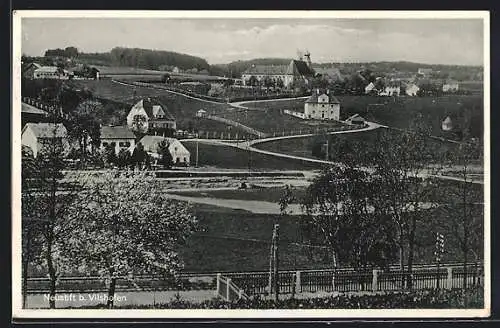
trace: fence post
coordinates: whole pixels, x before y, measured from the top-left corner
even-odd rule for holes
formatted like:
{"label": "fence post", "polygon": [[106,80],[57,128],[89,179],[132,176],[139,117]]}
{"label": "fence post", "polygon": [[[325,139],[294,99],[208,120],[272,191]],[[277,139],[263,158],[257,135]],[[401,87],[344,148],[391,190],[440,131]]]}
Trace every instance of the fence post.
{"label": "fence post", "polygon": [[222,277],[221,273],[217,273],[216,282],[216,296],[218,297],[220,294],[220,285],[221,275]]}
{"label": "fence post", "polygon": [[378,271],[377,269],[373,269],[372,286],[372,291],[377,291],[378,289]]}
{"label": "fence post", "polygon": [[226,297],[227,301],[230,301],[230,290],[231,278],[227,278],[226,283],[227,283],[226,288]]}
{"label": "fence post", "polygon": [[296,276],[295,283],[295,289],[297,293],[300,293],[302,291],[301,288],[301,273],[300,271],[296,271],[295,278]]}
{"label": "fence post", "polygon": [[452,267],[448,267],[447,270],[447,289],[452,289],[453,283],[452,281],[453,277],[452,272],[453,274],[453,269]]}

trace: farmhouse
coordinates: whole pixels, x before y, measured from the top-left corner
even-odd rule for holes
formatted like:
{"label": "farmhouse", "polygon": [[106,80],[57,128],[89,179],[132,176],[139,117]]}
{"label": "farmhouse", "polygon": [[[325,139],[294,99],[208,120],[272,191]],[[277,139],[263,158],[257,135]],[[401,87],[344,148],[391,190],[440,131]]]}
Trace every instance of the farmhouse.
{"label": "farmhouse", "polygon": [[164,141],[168,144],[168,148],[172,157],[174,165],[183,165],[188,166],[190,162],[190,153],[184,146],[180,141],[174,138],[169,138],[160,136],[156,136],[146,135],[139,141],[143,146],[145,151],[153,157],[155,158],[159,158],[158,151],[159,144]]}
{"label": "farmhouse", "polygon": [[123,148],[132,152],[135,145],[135,136],[133,132],[129,130],[127,126],[101,126],[101,135],[100,133],[101,148],[103,149],[109,146],[113,147],[115,151],[115,154],[118,154]]}
{"label": "farmhouse", "polygon": [[24,78],[30,79],[34,79],[34,71],[42,67],[41,65],[33,62],[26,65],[23,68],[22,74]]}
{"label": "farmhouse", "polygon": [[354,114],[345,121],[346,123],[350,124],[361,125],[365,124],[365,119],[358,114]]}
{"label": "farmhouse", "polygon": [[176,123],[175,118],[171,115],[166,106],[150,98],[142,99],[132,107],[127,117],[127,124],[130,129],[136,132],[158,135],[172,135],[176,128]]}
{"label": "farmhouse", "polygon": [[33,106],[22,101],[21,106],[21,121],[23,127],[26,123],[39,123],[46,122],[48,117],[49,113]]}
{"label": "farmhouse", "polygon": [[378,91],[375,86],[373,82],[370,82],[365,88],[365,94],[369,94],[374,92],[377,93],[378,93]]}
{"label": "farmhouse", "polygon": [[255,77],[259,83],[263,82],[267,77],[274,82],[283,81],[283,86],[289,88],[296,82],[301,80],[307,83],[316,74],[312,68],[310,58],[310,54],[306,52],[305,56],[307,61],[302,60],[302,56],[299,60],[291,60],[288,65],[254,65],[242,73],[242,78],[244,85],[248,85],[251,77]]}
{"label": "farmhouse", "polygon": [[49,146],[55,145],[61,147],[63,151],[69,150],[69,143],[67,137],[67,131],[64,125],[60,123],[55,124],[53,123],[28,123],[22,128],[21,144],[30,148],[33,153],[33,156],[36,158],[38,154]]}
{"label": "farmhouse", "polygon": [[442,130],[445,131],[449,131],[453,130],[453,124],[451,119],[450,116],[447,116],[442,122]]}
{"label": "farmhouse", "polygon": [[448,82],[443,84],[442,89],[443,92],[457,92],[459,89],[459,84],[458,82],[450,81]]}
{"label": "farmhouse", "polygon": [[379,95],[386,96],[399,96],[400,94],[400,86],[390,85],[388,87],[387,85],[383,91],[379,93]]}
{"label": "farmhouse", "polygon": [[43,66],[33,71],[33,78],[36,79],[68,79],[72,76],[71,75],[68,71],[55,66]]}
{"label": "farmhouse", "polygon": [[339,120],[340,114],[340,103],[336,97],[332,95],[328,89],[326,92],[321,92],[318,88],[306,101],[304,107],[304,111],[305,117],[309,119],[332,120]]}
{"label": "farmhouse", "polygon": [[433,69],[431,68],[419,68],[418,70],[418,74],[425,76],[427,76],[433,72]]}
{"label": "farmhouse", "polygon": [[417,86],[418,85],[412,83],[412,84],[407,85],[406,90],[407,91],[405,91],[408,96],[416,96],[418,91],[421,89]]}

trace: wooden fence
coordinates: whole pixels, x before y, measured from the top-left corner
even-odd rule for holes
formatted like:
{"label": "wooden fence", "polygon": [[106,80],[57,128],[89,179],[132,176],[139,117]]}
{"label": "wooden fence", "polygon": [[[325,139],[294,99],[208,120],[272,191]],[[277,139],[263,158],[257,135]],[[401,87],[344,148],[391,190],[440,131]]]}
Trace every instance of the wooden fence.
{"label": "wooden fence", "polygon": [[[287,271],[279,273],[279,294],[291,294],[305,292],[358,292],[367,291],[371,292],[382,291],[388,291],[419,290],[437,288],[463,288],[464,267],[456,266],[439,267],[427,267],[415,268],[411,275],[400,270],[383,271],[379,270],[360,271],[348,270],[329,270]],[[269,290],[269,273],[265,272],[253,273],[231,273],[224,275],[249,295],[267,294]],[[467,271],[467,288],[474,286],[482,286],[484,276],[481,265],[469,264]]]}

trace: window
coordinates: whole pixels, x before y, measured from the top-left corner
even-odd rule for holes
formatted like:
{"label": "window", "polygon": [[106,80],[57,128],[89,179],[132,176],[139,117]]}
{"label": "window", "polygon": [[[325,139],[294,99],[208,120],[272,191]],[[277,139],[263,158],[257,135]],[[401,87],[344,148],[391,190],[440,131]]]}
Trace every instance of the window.
{"label": "window", "polygon": [[108,143],[107,142],[103,142],[102,145],[103,147],[107,147],[108,145]]}
{"label": "window", "polygon": [[183,160],[183,162],[186,162],[186,157],[184,157]]}
{"label": "window", "polygon": [[176,163],[180,163],[180,158],[177,157],[176,159]]}
{"label": "window", "polygon": [[324,108],[325,106],[323,103],[322,107]]}
{"label": "window", "polygon": [[127,142],[119,142],[119,147],[130,147],[130,142],[126,141]]}

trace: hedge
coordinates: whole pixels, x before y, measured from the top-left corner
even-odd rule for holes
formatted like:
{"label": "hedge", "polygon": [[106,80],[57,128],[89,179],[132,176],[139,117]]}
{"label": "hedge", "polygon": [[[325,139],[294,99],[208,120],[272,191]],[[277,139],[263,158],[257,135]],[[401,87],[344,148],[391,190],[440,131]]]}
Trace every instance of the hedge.
{"label": "hedge", "polygon": [[[378,294],[369,294],[363,295],[349,294],[344,294],[327,297],[320,297],[304,299],[284,299],[277,302],[271,299],[254,298],[247,300],[241,300],[232,302],[228,302],[221,299],[214,299],[198,303],[187,301],[177,298],[168,303],[164,303],[152,305],[129,305],[116,308],[143,309],[432,309],[445,309],[464,308],[464,297],[466,293],[468,300],[467,308],[483,308],[484,304],[483,288],[469,289],[465,294],[462,289],[444,290],[429,290],[406,292],[390,292]],[[92,308],[105,308],[104,304],[91,307]]]}

